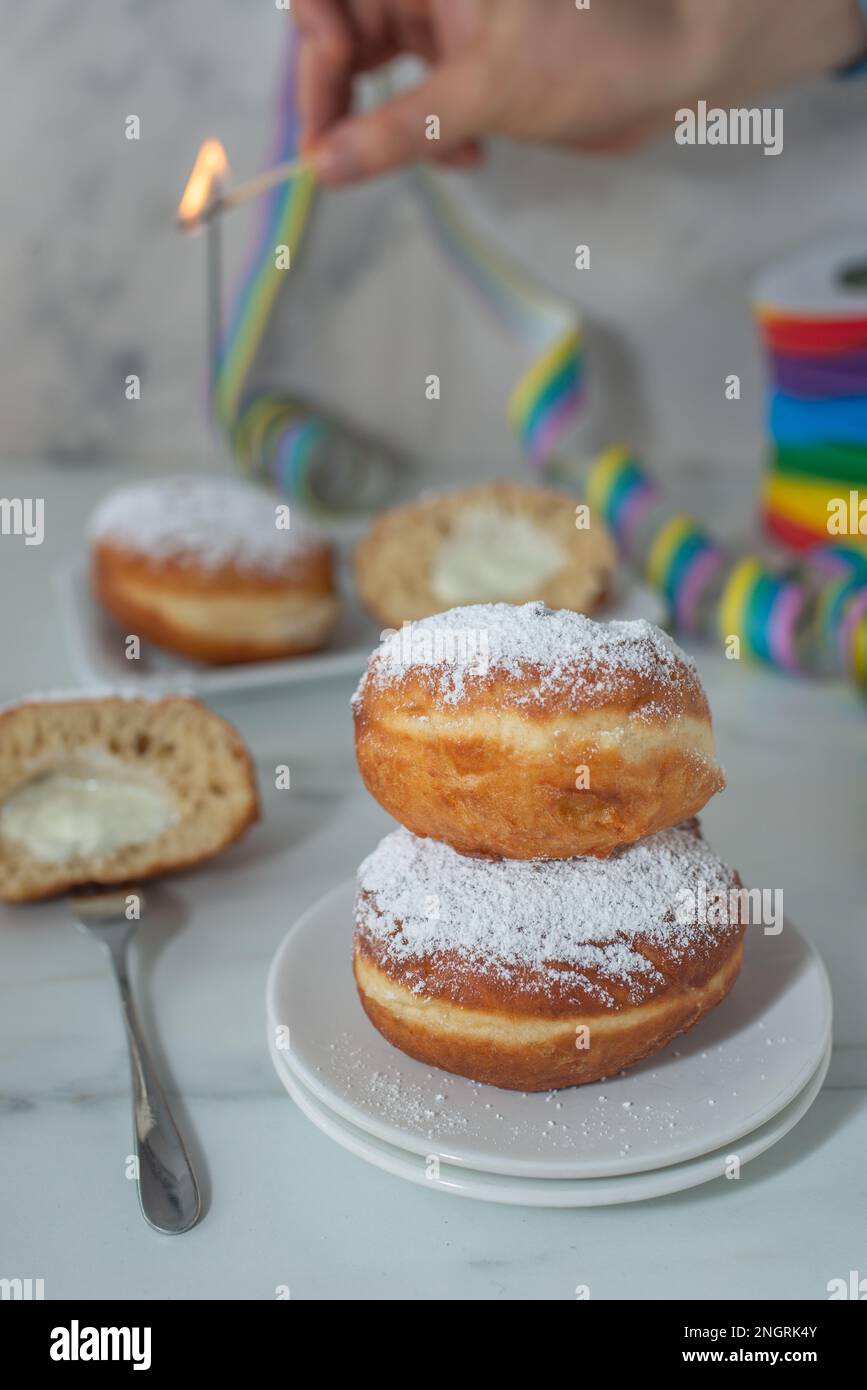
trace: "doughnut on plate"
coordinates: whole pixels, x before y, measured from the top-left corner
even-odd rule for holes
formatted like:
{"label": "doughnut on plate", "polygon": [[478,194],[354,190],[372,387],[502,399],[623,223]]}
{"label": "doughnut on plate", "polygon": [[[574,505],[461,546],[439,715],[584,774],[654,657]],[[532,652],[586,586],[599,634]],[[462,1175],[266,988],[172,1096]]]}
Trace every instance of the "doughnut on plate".
{"label": "doughnut on plate", "polygon": [[130,662],[124,655],[124,630],[91,599],[87,558],[80,556],[57,568],[53,577],[65,643],[76,674],[84,684],[133,687],[138,690],[164,690],[173,688],[204,695],[302,683],[319,679],[360,674],[366,664],[371,649],[379,639],[379,629],[346,590],[346,577],[338,569],[338,583],[343,589],[343,608],[336,627],[324,649],[306,655],[234,665],[207,666],[142,641],[140,661]]}
{"label": "doughnut on plate", "polygon": [[318,1103],[364,1132],[421,1158],[434,1154],[459,1167],[518,1177],[570,1179],[614,1177],[678,1164],[736,1142],[779,1114],[807,1085],[822,1060],[830,1036],[831,1002],[826,972],[816,952],[789,922],[776,937],[752,926],[746,929],[744,969],[733,992],[689,1033],[622,1075],[599,1083],[554,1092],[520,1093],[475,1083],[415,1061],[394,1049],[370,1024],[359,1002],[350,964],[355,880],[333,890],[305,913],[284,940],[273,961],[266,990],[269,1039],[288,1025],[290,1048],[274,1052],[277,1068],[288,1068]]}
{"label": "doughnut on plate", "polygon": [[[693,1027],[736,985],[742,959],[744,930],[737,873],[715,854],[694,820],[618,849],[605,861],[589,855],[568,860],[523,861],[463,856],[433,839],[416,837],[402,827],[385,837],[359,868],[353,967],[363,1007],[373,1023],[391,1043],[419,1061],[510,1090],[536,1092],[593,1083],[621,1073]],[[711,901],[727,904],[724,913],[708,910]]]}

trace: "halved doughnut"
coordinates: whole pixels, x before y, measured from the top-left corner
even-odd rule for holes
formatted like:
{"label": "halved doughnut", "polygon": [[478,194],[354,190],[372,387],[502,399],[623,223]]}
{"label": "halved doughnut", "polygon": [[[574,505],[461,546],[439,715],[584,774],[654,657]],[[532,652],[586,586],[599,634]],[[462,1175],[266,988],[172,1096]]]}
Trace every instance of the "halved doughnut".
{"label": "halved doughnut", "polygon": [[193,698],[175,697],[155,699],[69,695],[55,698],[36,697],[0,712],[0,900],[21,901],[46,897],[84,883],[107,884],[138,880],[196,864],[215,855],[237,839],[258,816],[258,800],[251,759],[241,736],[226,722]]}
{"label": "halved doughnut", "polygon": [[555,608],[570,608],[587,613],[597,611],[611,591],[617,560],[615,548],[603,522],[591,514],[588,525],[576,526],[576,498],[560,491],[508,482],[496,482],[432,496],[380,514],[356,550],[355,567],[358,590],[364,604],[379,622],[391,627],[460,605],[506,601],[520,603],[538,598]]}

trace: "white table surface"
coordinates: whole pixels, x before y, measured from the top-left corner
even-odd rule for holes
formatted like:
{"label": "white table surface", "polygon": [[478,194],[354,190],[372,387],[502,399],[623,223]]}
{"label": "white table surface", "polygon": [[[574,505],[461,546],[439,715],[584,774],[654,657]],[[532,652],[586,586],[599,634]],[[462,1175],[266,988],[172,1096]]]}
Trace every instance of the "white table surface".
{"label": "white table surface", "polygon": [[[270,957],[299,912],[353,869],[390,823],[363,790],[354,765],[348,703],[353,681],[343,680],[214,702],[251,741],[265,794],[266,819],[244,842],[207,871],[166,881],[137,943],[137,971],[156,1054],[165,1062],[171,1095],[204,1179],[207,1211],[199,1227],[183,1237],[160,1237],[144,1226],[123,1166],[131,1144],[127,1064],[113,987],[98,949],[73,929],[63,902],[0,911],[0,1277],[44,1278],[46,1298],[272,1298],[286,1284],[295,1299],[573,1299],[576,1285],[589,1284],[592,1298],[826,1298],[827,1280],[867,1269],[865,1180],[867,1052],[865,993],[867,870],[867,706],[845,688],[790,681],[698,651],[729,786],[703,816],[710,839],[751,885],[784,889],[787,914],[818,944],[830,971],[836,1006],[836,1048],[827,1084],[807,1118],[774,1150],[745,1167],[740,1178],[630,1207],[548,1212],[484,1205],[413,1187],[363,1164],[328,1141],[294,1108],[271,1069],[264,1032],[263,986]],[[28,549],[18,537],[0,537],[0,699],[72,683],[50,587],[50,569],[81,543],[81,526],[95,500],[116,478],[113,469],[35,465],[2,468],[3,495],[46,498],[46,542]],[[280,897],[263,890],[261,865],[279,866]],[[291,765],[292,791],[271,790],[280,763]]]}

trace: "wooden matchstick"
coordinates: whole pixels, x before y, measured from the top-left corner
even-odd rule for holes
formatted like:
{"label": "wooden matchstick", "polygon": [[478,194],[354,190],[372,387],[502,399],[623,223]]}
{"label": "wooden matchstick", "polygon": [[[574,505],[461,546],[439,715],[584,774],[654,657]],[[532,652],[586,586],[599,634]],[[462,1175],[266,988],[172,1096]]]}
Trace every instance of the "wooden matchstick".
{"label": "wooden matchstick", "polygon": [[212,197],[195,217],[188,219],[179,219],[179,225],[185,230],[192,230],[210,221],[219,214],[257,198],[282,182],[287,181],[305,169],[307,163],[301,159],[294,159],[275,166],[250,179]]}
{"label": "wooden matchstick", "polygon": [[256,198],[281,183],[287,181],[302,171],[306,166],[305,160],[296,158],[273,167],[223,193],[216,201],[216,210],[223,211]]}

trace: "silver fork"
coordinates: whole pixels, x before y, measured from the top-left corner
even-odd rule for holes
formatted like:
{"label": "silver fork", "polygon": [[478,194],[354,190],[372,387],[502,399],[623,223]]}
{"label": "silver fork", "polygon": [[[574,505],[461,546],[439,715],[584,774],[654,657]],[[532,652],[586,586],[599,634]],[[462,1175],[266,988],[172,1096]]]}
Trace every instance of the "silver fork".
{"label": "silver fork", "polygon": [[146,1046],[132,996],[127,967],[127,947],[139,920],[126,914],[131,898],[137,899],[139,915],[145,903],[140,889],[132,887],[79,890],[71,895],[70,902],[79,927],[99,942],[111,959],[120,994],[129,1050],[134,1108],[134,1139],[137,1162],[137,1185],[140,1207],[145,1220],[156,1230],[170,1235],[187,1231],[198,1222],[201,1212],[200,1194],[190,1160],[163,1093],[154,1063]]}

